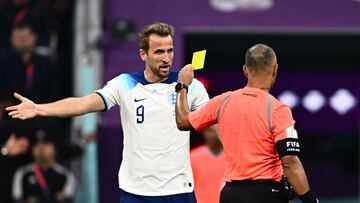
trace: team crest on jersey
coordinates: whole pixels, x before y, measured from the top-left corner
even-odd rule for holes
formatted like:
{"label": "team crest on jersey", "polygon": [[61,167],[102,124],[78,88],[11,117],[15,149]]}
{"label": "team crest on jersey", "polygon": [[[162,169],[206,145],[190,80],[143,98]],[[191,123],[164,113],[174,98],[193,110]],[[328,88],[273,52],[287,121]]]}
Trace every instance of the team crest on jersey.
{"label": "team crest on jersey", "polygon": [[168,101],[170,105],[175,105],[176,101],[176,93],[174,92],[168,92]]}

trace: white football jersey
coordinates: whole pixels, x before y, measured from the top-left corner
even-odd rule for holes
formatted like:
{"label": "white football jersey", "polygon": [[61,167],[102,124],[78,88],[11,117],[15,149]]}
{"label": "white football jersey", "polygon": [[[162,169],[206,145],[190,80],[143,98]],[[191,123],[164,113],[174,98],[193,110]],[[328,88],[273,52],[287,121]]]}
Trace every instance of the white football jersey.
{"label": "white football jersey", "polygon": [[[107,110],[116,105],[120,107],[120,114],[123,132],[123,158],[119,172],[119,187],[123,190],[130,193],[147,196],[160,196],[192,192],[194,187],[193,177],[190,162],[190,156],[189,131],[178,131],[175,119],[175,107],[176,99],[175,86],[177,82],[178,72],[172,72],[166,81],[159,83],[149,83],[144,76],[144,72],[135,72],[137,73],[122,74],[108,82],[104,88],[96,91],[103,99]],[[195,79],[189,87],[188,96],[188,103],[191,110],[196,110],[208,102],[209,97],[202,83]]]}

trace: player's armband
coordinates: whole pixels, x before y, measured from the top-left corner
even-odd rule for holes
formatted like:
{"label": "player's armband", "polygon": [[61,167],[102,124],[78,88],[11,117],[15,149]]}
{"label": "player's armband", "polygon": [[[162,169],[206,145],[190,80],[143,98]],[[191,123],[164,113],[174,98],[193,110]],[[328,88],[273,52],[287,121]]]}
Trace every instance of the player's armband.
{"label": "player's armband", "polygon": [[282,158],[283,156],[290,155],[299,155],[300,153],[300,144],[298,139],[294,138],[285,138],[285,139],[278,141],[275,146],[276,146],[279,156],[279,158]]}

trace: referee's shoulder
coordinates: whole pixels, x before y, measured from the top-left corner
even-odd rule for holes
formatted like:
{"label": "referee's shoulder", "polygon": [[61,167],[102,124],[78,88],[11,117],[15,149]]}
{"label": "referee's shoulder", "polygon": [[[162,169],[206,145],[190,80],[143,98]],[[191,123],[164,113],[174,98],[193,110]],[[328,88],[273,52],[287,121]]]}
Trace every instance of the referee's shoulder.
{"label": "referee's shoulder", "polygon": [[291,108],[286,104],[278,100],[277,98],[270,94],[272,98],[272,100],[271,105],[273,110],[283,109],[287,109],[287,110],[291,111]]}

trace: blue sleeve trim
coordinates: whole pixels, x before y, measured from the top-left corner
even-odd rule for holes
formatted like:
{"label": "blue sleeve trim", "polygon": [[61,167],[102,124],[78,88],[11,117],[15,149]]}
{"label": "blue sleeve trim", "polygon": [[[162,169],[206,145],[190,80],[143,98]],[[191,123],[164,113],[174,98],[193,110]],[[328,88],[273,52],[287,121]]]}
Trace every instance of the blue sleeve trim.
{"label": "blue sleeve trim", "polygon": [[138,71],[140,72],[135,72],[127,74],[123,74],[127,76],[129,76],[132,80],[136,81],[133,83],[137,84],[135,83],[141,83],[143,85],[151,84],[145,79],[144,72],[145,71]]}
{"label": "blue sleeve trim", "polygon": [[99,95],[103,101],[105,105],[105,109],[101,111],[103,112],[107,111],[109,107],[109,105],[105,97],[99,92],[94,92]]}

